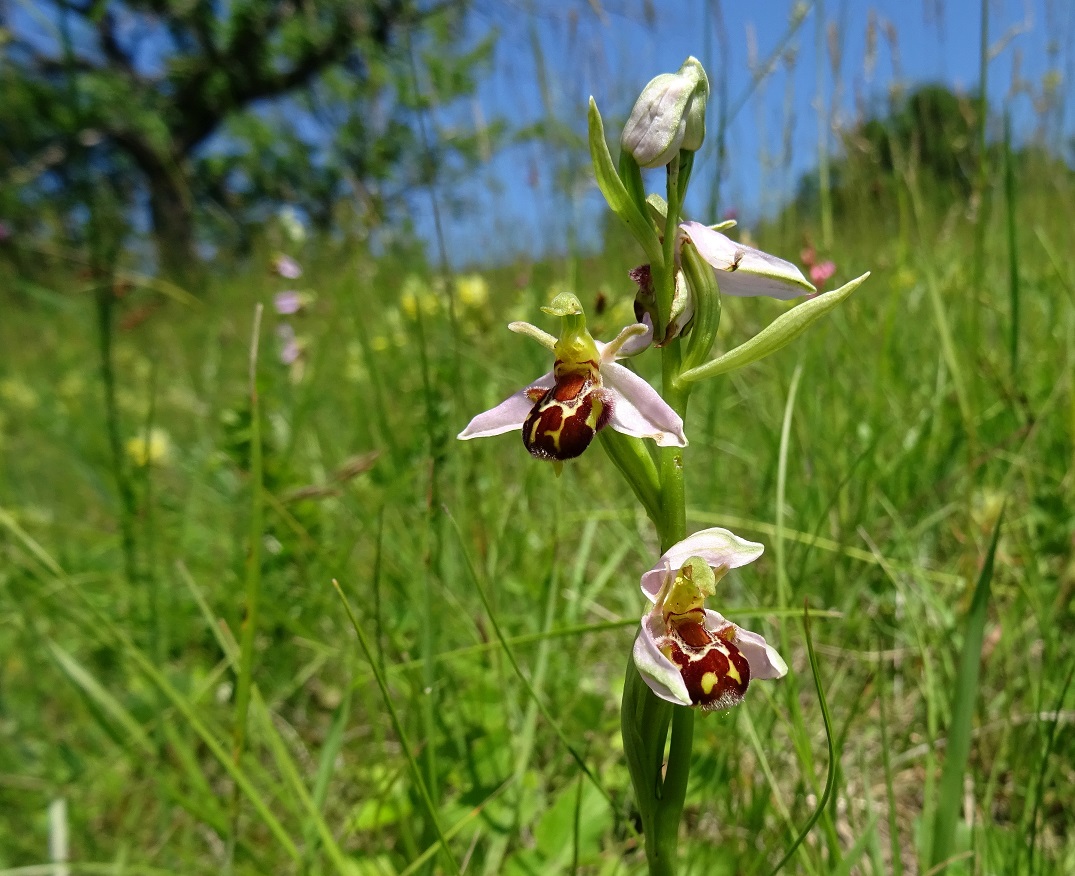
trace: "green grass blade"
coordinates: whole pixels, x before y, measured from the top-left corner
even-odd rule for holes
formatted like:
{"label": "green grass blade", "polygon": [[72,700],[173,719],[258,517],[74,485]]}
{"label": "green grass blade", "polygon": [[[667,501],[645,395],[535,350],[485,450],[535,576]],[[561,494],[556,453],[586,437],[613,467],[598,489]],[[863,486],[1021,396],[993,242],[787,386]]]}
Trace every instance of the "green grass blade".
{"label": "green grass blade", "polygon": [[788,863],[826,809],[835,786],[838,763],[830,715],[821,680],[820,671],[812,639],[808,606],[804,606],[804,627],[809,659],[825,730],[828,753],[828,767],[825,787],[812,814],[797,838],[771,873],[774,876]]}
{"label": "green grass blade", "polygon": [[445,511],[457,537],[460,551],[486,612],[502,650],[508,659],[514,671],[526,690],[573,759],[613,809],[617,807],[611,796],[594,774],[564,732],[534,688],[530,680],[522,670],[493,610],[485,588],[478,574],[465,543],[457,522],[451,514]]}
{"label": "green grass blade", "polygon": [[877,819],[877,815],[873,815],[861,831],[859,838],[847,852],[843,859],[831,872],[831,876],[851,876],[860,858],[864,855],[868,848],[876,839],[875,831]]}
{"label": "green grass blade", "polygon": [[250,514],[246,571],[246,614],[241,633],[239,666],[237,678],[233,740],[234,756],[238,763],[244,749],[253,665],[254,647],[260,599],[261,567],[261,548],[263,521],[262,476],[262,453],[260,427],[260,406],[257,385],[257,360],[263,307],[259,303],[255,309],[249,361],[249,395],[251,422],[250,429]]}
{"label": "green grass blade", "polygon": [[[510,778],[499,786],[480,803],[472,808],[445,831],[445,837],[451,839],[482,813],[485,807],[501,796],[506,789],[512,785],[514,779]],[[428,861],[435,855],[440,847],[438,843],[428,848],[414,859],[398,876],[412,876]]]}
{"label": "green grass blade", "polygon": [[884,673],[884,666],[879,665],[877,673],[878,685],[878,702],[880,723],[882,763],[884,774],[888,819],[890,850],[890,872],[895,876],[902,876],[903,872],[899,829],[897,817],[897,802],[894,787],[894,776],[892,766],[890,743],[888,732],[888,718],[886,707],[887,686]]}
{"label": "green grass blade", "polygon": [[333,584],[343,604],[346,613],[358,639],[365,657],[372,669],[398,740],[407,762],[420,797],[426,809],[429,822],[434,828],[439,844],[450,867],[452,873],[461,874],[460,868],[448,845],[447,837],[441,827],[439,819],[423,777],[423,772],[414,756],[413,752],[408,741],[384,675],[380,670],[371,646],[338,582],[333,579]]}
{"label": "green grass blade", "polygon": [[964,624],[964,640],[952,706],[952,718],[947,738],[946,755],[939,788],[929,864],[936,868],[951,857],[962,803],[965,770],[969,758],[973,719],[978,695],[981,654],[993,573],[995,555],[1003,519],[1003,509],[995,525],[990,545],[972,597],[972,602]]}
{"label": "green grass blade", "polygon": [[1011,376],[1013,381],[1017,379],[1019,350],[1020,316],[1020,287],[1017,239],[1015,159],[1012,153],[1010,113],[1005,113],[1005,136],[1004,140],[1005,170],[1006,229],[1008,246],[1010,307],[1009,324],[1009,349]]}
{"label": "green grass blade", "polygon": [[98,610],[91,608],[98,626],[110,634],[122,647],[138,668],[160,691],[180,713],[232,779],[240,791],[252,805],[265,826],[292,860],[300,861],[299,850],[274,814],[270,805],[253,784],[240,765],[227,751],[224,745],[198,715],[192,703],[172,685],[166,676],[130,639],[125,633],[113,624]]}
{"label": "green grass blade", "polygon": [[1068,691],[1075,675],[1075,660],[1073,660],[1052,710],[1053,719],[1050,723],[1046,741],[1040,757],[1040,767],[1035,788],[1034,801],[1027,824],[1028,834],[1027,848],[1028,872],[1032,876],[1035,871],[1035,857],[1037,841],[1037,826],[1038,814],[1042,805],[1046,789],[1045,784],[1048,764],[1056,739],[1056,733],[1060,720],[1060,713]]}
{"label": "green grass blade", "polygon": [[99,707],[102,712],[118,724],[126,735],[126,741],[137,747],[145,755],[155,758],[156,752],[154,746],[140,724],[113,694],[103,687],[89,671],[65,650],[50,638],[44,637],[43,641],[64,674],[74,684]]}
{"label": "green grass blade", "polygon": [[[308,792],[292,757],[272,721],[271,713],[260,694],[257,685],[251,684],[251,702],[257,725],[269,746],[279,770],[306,812],[307,818],[304,833],[307,860],[312,859],[315,838],[319,838],[337,871],[344,874],[350,872],[350,867],[321,813],[324,801],[328,777],[321,778],[327,761],[330,771],[339,749],[347,712],[343,711],[343,721],[338,714],[322,755],[322,766],[317,779],[313,796]],[[235,668],[241,658],[240,648],[229,633],[214,616],[202,592],[186,569],[180,564],[180,573],[230,665]],[[344,703],[350,704],[351,692],[350,687]]]}
{"label": "green grass blade", "polygon": [[[312,801],[318,813],[323,810],[327,799],[329,784],[331,780],[336,761],[342,748],[344,736],[350,714],[354,688],[353,682],[348,685],[346,693],[336,710],[330,730],[323,745],[314,782]],[[308,860],[316,846],[317,819],[311,816],[303,829]]]}

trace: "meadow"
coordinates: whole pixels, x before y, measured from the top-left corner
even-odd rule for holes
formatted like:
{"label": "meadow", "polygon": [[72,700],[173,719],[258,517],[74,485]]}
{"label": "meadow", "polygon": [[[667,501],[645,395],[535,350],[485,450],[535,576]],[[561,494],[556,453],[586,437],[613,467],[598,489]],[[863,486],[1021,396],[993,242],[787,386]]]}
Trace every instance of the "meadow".
{"label": "meadow", "polygon": [[[169,286],[92,278],[57,259],[25,278],[8,271],[0,369],[0,874],[438,873],[516,874],[645,872],[618,726],[623,673],[643,605],[637,579],[659,552],[652,529],[608,459],[595,447],[561,474],[526,455],[515,434],[464,444],[453,437],[469,420],[548,368],[544,350],[504,329],[515,318],[551,327],[539,310],[559,289],[577,290],[598,339],[632,321],[629,271],[640,254],[613,239],[604,252],[446,276],[413,272],[405,262],[310,241],[294,253],[306,272],[287,285],[267,269],[273,249],[220,268],[194,296]],[[989,181],[988,207],[932,197],[911,173],[897,181],[907,210],[863,194],[835,215],[836,285],[869,270],[870,281],[794,345],[742,371],[701,384],[691,399],[691,443],[686,452],[689,528],[722,525],[767,546],[762,560],[721,583],[720,610],[783,644],[791,671],[732,711],[699,718],[681,849],[686,874],[768,874],[832,786],[819,819],[785,873],[1075,873],[1075,736],[1072,731],[1075,593],[1075,185],[1054,175]],[[788,307],[767,299],[725,299],[717,352],[736,346]],[[796,260],[815,218],[788,213],[754,233],[767,250]],[[289,284],[308,294],[299,314],[276,314],[272,296]],[[928,863],[938,824],[951,827],[955,841],[941,868]],[[804,602],[828,713],[828,733],[808,658]],[[283,363],[284,323],[293,327],[298,358]]]}

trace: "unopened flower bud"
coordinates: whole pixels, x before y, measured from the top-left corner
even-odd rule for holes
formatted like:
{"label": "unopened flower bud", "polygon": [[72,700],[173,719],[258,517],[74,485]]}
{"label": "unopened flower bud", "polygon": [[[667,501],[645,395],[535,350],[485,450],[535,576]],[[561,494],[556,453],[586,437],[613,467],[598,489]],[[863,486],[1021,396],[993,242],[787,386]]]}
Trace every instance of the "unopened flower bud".
{"label": "unopened flower bud", "polygon": [[640,167],[651,168],[667,165],[681,150],[696,151],[701,147],[705,134],[705,105],[709,95],[709,82],[701,63],[691,55],[676,73],[659,75],[649,82],[635,103],[621,137],[621,147],[630,153]]}

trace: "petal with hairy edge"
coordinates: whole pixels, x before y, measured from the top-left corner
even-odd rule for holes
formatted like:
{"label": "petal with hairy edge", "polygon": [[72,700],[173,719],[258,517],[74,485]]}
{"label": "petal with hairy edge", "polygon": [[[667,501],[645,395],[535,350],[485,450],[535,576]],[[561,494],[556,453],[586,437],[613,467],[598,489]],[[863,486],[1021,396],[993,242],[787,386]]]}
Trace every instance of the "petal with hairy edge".
{"label": "petal with hairy edge", "polygon": [[680,226],[681,231],[694,245],[703,259],[718,272],[718,284],[721,293],[734,296],[768,296],[785,300],[816,292],[815,288],[794,264],[754,248],[737,243],[726,236],[698,222],[688,222]]}
{"label": "petal with hairy edge", "polygon": [[527,394],[532,390],[546,391],[556,385],[552,372],[544,375],[523,389],[517,392],[495,407],[475,416],[463,431],[458,434],[457,438],[463,440],[494,436],[521,428],[526,418],[536,402]]}
{"label": "petal with hairy edge", "polygon": [[609,425],[617,431],[635,437],[653,439],[658,446],[688,446],[682,419],[646,381],[623,366],[610,362],[601,365],[600,371],[603,383],[612,395],[612,412]]}
{"label": "petal with hairy edge", "polygon": [[670,572],[679,570],[690,557],[700,557],[713,568],[724,567],[730,569],[745,566],[762,555],[765,546],[744,539],[723,528],[713,527],[692,534],[669,549],[641,579],[641,588],[650,601],[654,601],[666,577]]}
{"label": "petal with hairy edge", "polygon": [[663,626],[662,618],[647,615],[642,620],[641,629],[635,641],[633,652],[634,662],[643,679],[655,695],[669,702],[679,705],[690,706],[692,702],[679,668],[666,657],[657,647],[655,638],[661,631],[656,627]]}
{"label": "petal with hairy edge", "polygon": [[780,678],[787,674],[788,668],[784,660],[777,652],[761,635],[744,629],[728,621],[717,612],[706,609],[705,627],[715,633],[728,626],[735,628],[734,643],[748,662],[751,680],[766,680]]}

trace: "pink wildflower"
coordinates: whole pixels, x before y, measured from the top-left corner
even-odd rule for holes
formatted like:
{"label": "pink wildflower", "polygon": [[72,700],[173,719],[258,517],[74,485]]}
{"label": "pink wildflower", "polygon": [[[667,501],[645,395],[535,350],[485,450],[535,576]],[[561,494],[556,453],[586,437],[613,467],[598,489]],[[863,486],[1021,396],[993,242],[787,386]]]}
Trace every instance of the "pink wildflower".
{"label": "pink wildflower", "polygon": [[279,254],[273,259],[272,266],[272,270],[281,277],[291,280],[298,279],[302,274],[302,267],[292,258],[284,254]]}
{"label": "pink wildflower", "polygon": [[277,313],[283,315],[290,315],[298,313],[302,308],[304,303],[299,292],[292,290],[288,290],[276,294],[274,297],[274,307]]}
{"label": "pink wildflower", "polygon": [[820,289],[824,286],[829,279],[835,274],[836,268],[835,264],[831,260],[827,260],[818,264],[811,266],[809,271],[811,282]]}

